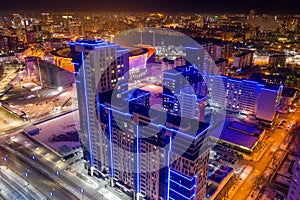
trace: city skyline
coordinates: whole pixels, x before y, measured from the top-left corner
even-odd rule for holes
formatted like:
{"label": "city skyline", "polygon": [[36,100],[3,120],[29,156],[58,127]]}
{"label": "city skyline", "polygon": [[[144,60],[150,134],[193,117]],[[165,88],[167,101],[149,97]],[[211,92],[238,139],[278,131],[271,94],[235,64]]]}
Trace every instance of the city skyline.
{"label": "city skyline", "polygon": [[[226,198],[232,200],[279,199],[297,200],[298,194],[300,134],[300,48],[299,44],[300,16],[287,14],[265,15],[254,11],[238,14],[242,7],[228,3],[229,8],[239,10],[231,14],[209,14],[153,12],[90,12],[58,11],[16,12],[4,14],[0,22],[0,199],[76,200],[81,199],[100,200],[217,200]],[[120,3],[114,7],[126,10],[126,6]],[[187,9],[193,1],[189,1],[181,9]],[[149,10],[159,6],[153,1]],[[109,5],[104,3],[102,9],[107,10]],[[177,11],[171,6],[164,6],[170,10]],[[133,8],[143,7],[141,2]],[[55,0],[48,7],[56,5]],[[74,7],[81,5],[74,1]],[[85,1],[86,6],[93,1]],[[266,4],[256,4],[262,8]],[[180,4],[173,1],[175,7]]]}
{"label": "city skyline", "polygon": [[107,2],[102,0],[88,0],[83,2],[78,0],[70,2],[63,2],[56,0],[49,1],[45,0],[42,0],[38,2],[15,0],[9,1],[5,0],[1,0],[1,10],[7,12],[26,11],[41,12],[70,11],[79,12],[77,11],[106,12],[114,11],[117,12],[166,12],[172,13],[176,12],[189,13],[209,13],[213,14],[248,13],[253,10],[261,14],[299,14],[300,11],[296,0],[282,1],[278,0],[270,2],[257,0],[253,1],[249,0],[245,1],[235,0],[216,0],[213,2],[209,2],[205,0],[198,1],[190,0],[183,2],[166,0],[168,1],[159,1],[155,0],[149,1],[132,1],[134,0],[124,1],[116,0]]}

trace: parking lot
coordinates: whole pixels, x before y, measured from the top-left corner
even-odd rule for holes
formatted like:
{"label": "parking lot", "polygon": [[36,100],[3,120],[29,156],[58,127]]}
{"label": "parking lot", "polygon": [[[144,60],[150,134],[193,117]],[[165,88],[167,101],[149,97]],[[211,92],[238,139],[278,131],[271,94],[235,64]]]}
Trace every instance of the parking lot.
{"label": "parking lot", "polygon": [[229,148],[218,144],[214,146],[210,153],[210,164],[214,165],[215,166],[225,165],[229,166],[233,168],[235,172],[239,172],[243,166],[244,166],[245,162],[243,158],[243,154],[235,150]]}

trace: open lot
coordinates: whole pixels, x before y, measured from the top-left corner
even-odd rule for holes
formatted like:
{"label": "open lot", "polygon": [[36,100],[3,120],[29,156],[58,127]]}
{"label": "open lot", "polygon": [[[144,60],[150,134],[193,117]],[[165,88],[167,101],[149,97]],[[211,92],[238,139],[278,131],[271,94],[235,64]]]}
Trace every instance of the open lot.
{"label": "open lot", "polygon": [[4,132],[9,130],[20,126],[24,124],[24,120],[12,114],[5,109],[1,107],[0,108],[0,133]]}

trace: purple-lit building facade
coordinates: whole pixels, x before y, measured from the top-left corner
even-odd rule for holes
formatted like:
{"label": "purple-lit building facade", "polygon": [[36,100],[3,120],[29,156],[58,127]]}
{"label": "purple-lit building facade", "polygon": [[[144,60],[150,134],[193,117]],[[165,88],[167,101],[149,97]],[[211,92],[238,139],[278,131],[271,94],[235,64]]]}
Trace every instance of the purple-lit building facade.
{"label": "purple-lit building facade", "polygon": [[[255,81],[251,81],[243,79],[237,79],[224,76],[216,75],[210,75],[207,82],[208,92],[208,102],[210,106],[222,108],[226,106],[226,110],[237,113],[241,113],[247,115],[252,115],[256,117],[261,123],[268,125],[272,124],[276,117],[277,111],[279,108],[282,90],[283,86],[272,86],[261,84]],[[225,94],[224,96],[223,91],[217,92],[220,87],[225,87]],[[217,81],[221,79],[223,81]]]}
{"label": "purple-lit building facade", "polygon": [[[75,68],[76,83],[79,113],[80,117],[80,138],[86,153],[85,157],[86,161],[86,165],[91,175],[93,175],[95,169],[97,169],[97,163],[99,163],[103,156],[104,152],[102,152],[100,147],[105,139],[101,137],[101,131],[99,126],[97,109],[95,105],[96,100],[100,93],[114,89],[120,78],[124,76],[129,69],[129,58],[128,49],[122,49],[116,44],[106,42],[101,39],[97,40],[80,40],[70,43],[71,54]],[[127,91],[127,85],[123,85],[119,90]]]}
{"label": "purple-lit building facade", "polygon": [[[199,121],[168,114],[165,122],[162,124],[160,118],[164,113],[156,110],[152,110],[139,105],[133,105],[132,112],[128,113],[122,106],[118,107],[103,103],[99,99],[98,104],[100,108],[101,120],[102,137],[107,139],[103,142],[108,145],[102,145],[103,152],[109,152],[104,157],[99,168],[103,176],[109,176],[113,184],[132,194],[134,199],[141,199],[141,198],[154,200],[165,199],[171,200],[176,199],[204,200],[206,193],[206,185],[208,165],[209,149],[207,145],[206,136],[209,125]],[[150,111],[152,119],[148,116]]]}
{"label": "purple-lit building facade", "polygon": [[[91,175],[109,180],[110,185],[118,187],[136,199],[143,199],[158,200],[162,199],[173,200],[182,199],[205,200],[209,150],[206,139],[209,124],[194,119],[168,114],[161,111],[149,109],[149,92],[140,90],[135,95],[128,91],[126,80],[130,80],[130,65],[129,50],[120,48],[117,44],[108,43],[101,40],[88,41],[82,40],[70,44],[71,52],[75,69],[81,130],[80,134],[82,143],[85,148],[85,165]],[[117,95],[114,99],[117,103],[111,101],[112,90],[117,88]],[[162,115],[166,117],[165,121],[161,121]],[[143,55],[140,59],[144,60]]]}
{"label": "purple-lit building facade", "polygon": [[138,80],[146,75],[147,70],[146,68],[148,53],[149,52],[148,49],[139,47],[138,48],[132,49],[130,49],[129,56],[129,67],[130,79],[133,80]]}

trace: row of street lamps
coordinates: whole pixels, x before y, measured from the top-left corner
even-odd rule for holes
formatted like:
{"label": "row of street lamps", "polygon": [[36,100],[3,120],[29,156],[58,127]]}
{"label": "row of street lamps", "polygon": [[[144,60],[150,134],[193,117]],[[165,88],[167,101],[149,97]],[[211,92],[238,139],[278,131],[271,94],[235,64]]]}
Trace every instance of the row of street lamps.
{"label": "row of street lamps", "polygon": [[[27,181],[27,185],[26,186],[28,187],[30,183],[29,182],[30,170],[26,170],[24,173],[24,175]],[[7,163],[8,159],[8,156],[7,155],[2,158],[2,159],[5,164],[6,168],[8,169]],[[54,199],[54,188],[52,188],[52,189],[49,193],[50,196],[52,200]],[[82,195],[81,198],[83,200],[84,196],[84,190],[85,189],[81,188],[79,190]],[[58,170],[56,170],[55,173],[56,176],[60,177],[60,171]],[[31,157],[32,160],[36,160],[36,158],[33,154]]]}

